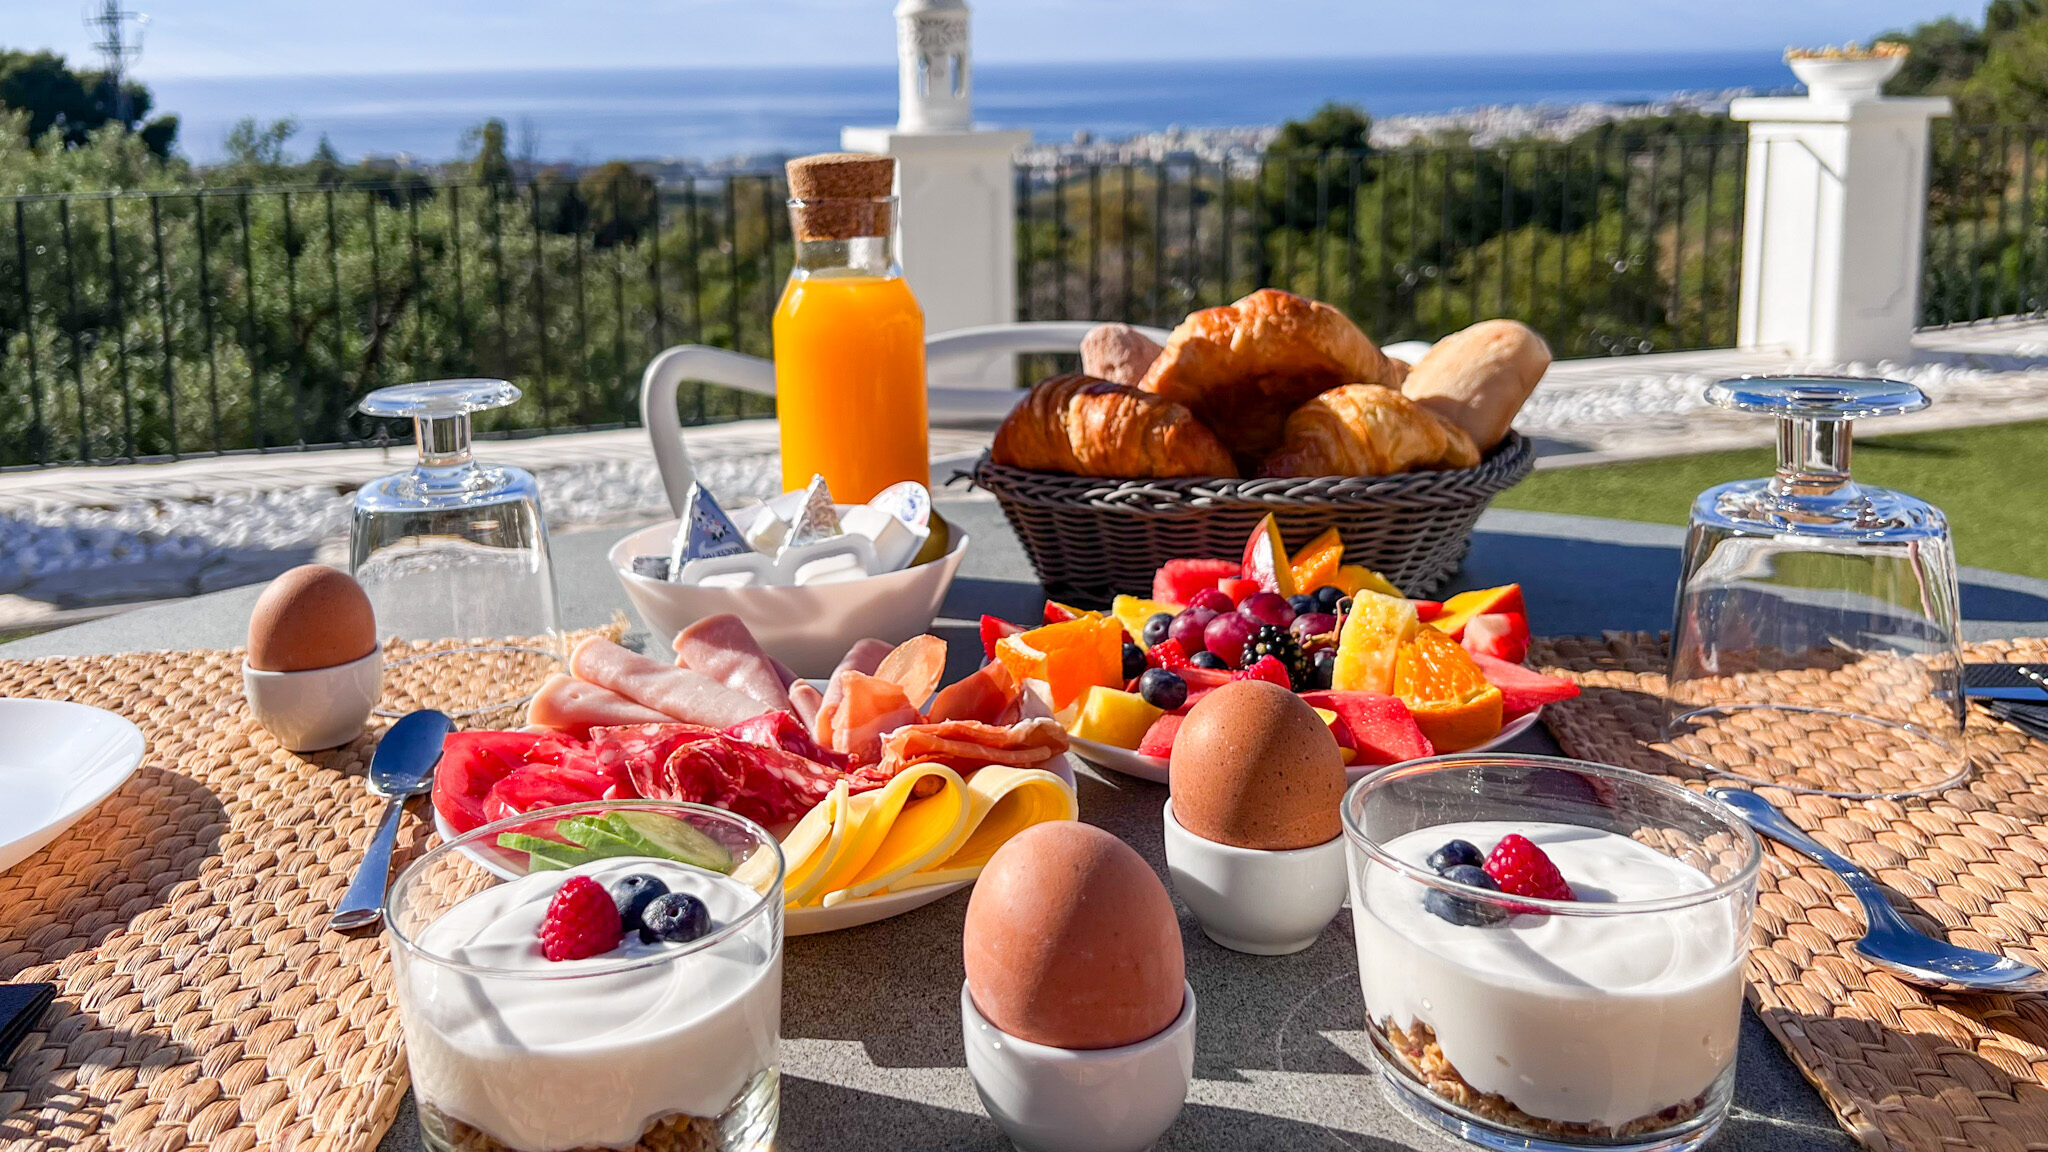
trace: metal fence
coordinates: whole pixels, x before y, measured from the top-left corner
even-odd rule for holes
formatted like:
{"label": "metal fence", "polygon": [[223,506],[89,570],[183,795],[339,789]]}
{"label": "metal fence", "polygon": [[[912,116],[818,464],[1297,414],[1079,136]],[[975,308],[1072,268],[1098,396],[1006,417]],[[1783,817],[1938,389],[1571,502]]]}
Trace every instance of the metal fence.
{"label": "metal fence", "polygon": [[[0,199],[0,467],[349,445],[409,434],[349,414],[367,390],[409,380],[468,375],[510,377],[527,392],[519,406],[480,419],[481,435],[612,427],[635,421],[639,371],[667,343],[706,342],[766,355],[772,314],[792,257],[780,175],[701,179],[662,189],[628,180],[590,190],[565,181],[494,185],[423,180],[364,186],[88,194]],[[700,423],[773,411],[763,398],[702,385],[684,395],[684,419]]]}
{"label": "metal fence", "polygon": [[1931,153],[1920,323],[1930,326],[1945,326],[2013,316],[2039,316],[2048,306],[2048,203],[2048,126],[1937,125]]}
{"label": "metal fence", "polygon": [[1381,342],[1435,338],[1486,317],[1513,316],[1545,332],[1563,357],[1725,346],[1734,340],[1743,214],[1744,138],[1633,137],[1617,132],[1569,143],[1520,142],[1493,147],[1435,146],[1384,151],[1220,160],[1172,159],[1111,165],[1070,163],[1019,168],[1021,314],[1028,319],[1109,317],[1170,327],[1192,309],[1227,302],[1261,285],[1278,286],[1333,302]]}

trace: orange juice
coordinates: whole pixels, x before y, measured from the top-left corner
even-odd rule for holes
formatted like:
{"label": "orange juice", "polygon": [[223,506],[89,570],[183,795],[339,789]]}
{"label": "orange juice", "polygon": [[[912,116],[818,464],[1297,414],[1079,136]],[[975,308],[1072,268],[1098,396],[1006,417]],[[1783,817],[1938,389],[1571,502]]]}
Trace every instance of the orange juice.
{"label": "orange juice", "polygon": [[901,275],[840,267],[806,272],[801,266],[788,282],[772,324],[784,490],[802,489],[815,473],[824,476],[837,502],[863,503],[891,484],[906,480],[929,483],[928,431],[923,314]]}

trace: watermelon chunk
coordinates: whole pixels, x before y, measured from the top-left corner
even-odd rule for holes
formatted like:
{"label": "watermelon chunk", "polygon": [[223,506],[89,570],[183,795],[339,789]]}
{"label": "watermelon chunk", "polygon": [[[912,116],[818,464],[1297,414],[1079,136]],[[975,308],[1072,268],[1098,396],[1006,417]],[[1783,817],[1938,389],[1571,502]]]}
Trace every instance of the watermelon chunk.
{"label": "watermelon chunk", "polygon": [[1354,765],[1382,766],[1435,754],[1434,749],[1403,702],[1392,696],[1369,692],[1341,691],[1315,691],[1302,694],[1302,698],[1313,707],[1336,713],[1338,718],[1332,729],[1340,745],[1355,750]]}
{"label": "watermelon chunk", "polygon": [[995,649],[997,641],[1005,637],[1019,634],[1026,630],[1022,625],[1012,623],[991,615],[983,615],[980,619],[980,635],[986,659],[993,661],[996,657]]}
{"label": "watermelon chunk", "polygon": [[1151,599],[1186,606],[1200,590],[1217,587],[1220,579],[1239,577],[1240,565],[1237,561],[1206,559],[1176,559],[1168,561],[1155,572]]}
{"label": "watermelon chunk", "polygon": [[1513,718],[1543,705],[1576,697],[1581,693],[1579,687],[1569,679],[1551,676],[1481,653],[1473,653],[1472,657],[1488,681],[1501,690],[1503,697],[1503,713],[1506,718]]}
{"label": "watermelon chunk", "polygon": [[1185,717],[1171,712],[1157,718],[1147,730],[1137,749],[1139,754],[1165,759],[1170,757],[1175,737]]}
{"label": "watermelon chunk", "polygon": [[1219,581],[1217,585],[1218,590],[1228,596],[1234,604],[1240,604],[1252,594],[1265,590],[1258,580],[1233,576]]}

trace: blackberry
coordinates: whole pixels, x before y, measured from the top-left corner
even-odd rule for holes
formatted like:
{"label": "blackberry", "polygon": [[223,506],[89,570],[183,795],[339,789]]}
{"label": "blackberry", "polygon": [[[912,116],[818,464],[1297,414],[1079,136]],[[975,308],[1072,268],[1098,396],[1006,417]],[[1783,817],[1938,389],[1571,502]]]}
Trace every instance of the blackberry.
{"label": "blackberry", "polygon": [[1269,624],[1259,628],[1245,644],[1241,663],[1248,667],[1265,655],[1273,655],[1287,670],[1290,684],[1295,691],[1311,690],[1314,677],[1312,661],[1303,650],[1299,642],[1287,628]]}

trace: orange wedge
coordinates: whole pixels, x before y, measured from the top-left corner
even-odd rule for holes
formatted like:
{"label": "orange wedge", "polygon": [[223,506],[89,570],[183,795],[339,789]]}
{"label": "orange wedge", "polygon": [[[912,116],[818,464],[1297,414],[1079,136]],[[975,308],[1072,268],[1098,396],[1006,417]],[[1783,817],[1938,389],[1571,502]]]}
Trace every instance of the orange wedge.
{"label": "orange wedge", "polygon": [[1420,729],[1438,752],[1452,752],[1477,747],[1496,736],[1502,728],[1503,702],[1500,690],[1487,681],[1478,665],[1456,640],[1424,624],[1400,648],[1394,669],[1393,692],[1407,704]]}
{"label": "orange wedge", "polygon": [[1092,615],[1088,617],[1049,625],[1004,638],[996,643],[996,657],[1016,680],[1037,679],[1047,682],[1055,711],[1079,699],[1092,685],[1122,687],[1121,648],[1125,629],[1118,620]]}

